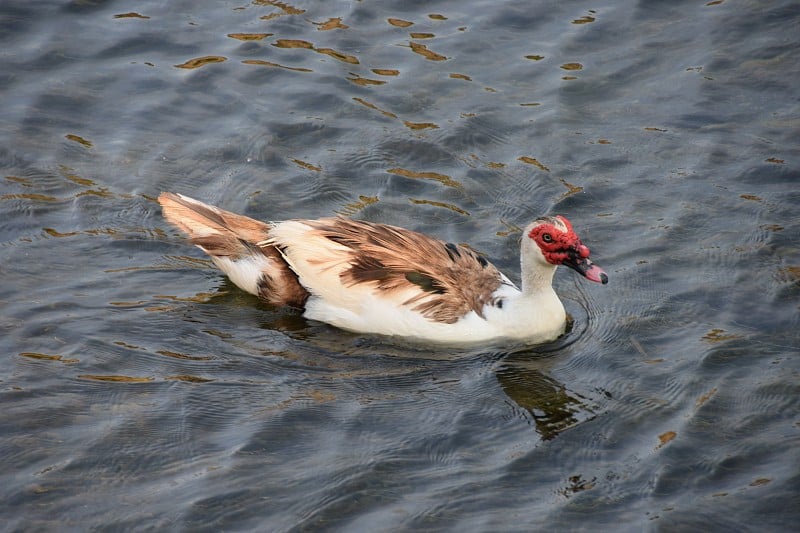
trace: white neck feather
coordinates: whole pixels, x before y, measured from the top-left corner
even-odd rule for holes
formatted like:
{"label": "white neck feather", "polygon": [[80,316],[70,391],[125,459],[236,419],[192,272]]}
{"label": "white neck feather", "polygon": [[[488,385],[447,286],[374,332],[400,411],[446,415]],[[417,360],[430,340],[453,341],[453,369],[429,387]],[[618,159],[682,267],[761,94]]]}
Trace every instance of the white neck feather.
{"label": "white neck feather", "polygon": [[556,270],[556,266],[548,263],[545,259],[536,243],[527,237],[527,229],[522,238],[521,249],[521,275],[522,293],[525,295],[531,295],[539,293],[543,291],[552,290],[552,281]]}

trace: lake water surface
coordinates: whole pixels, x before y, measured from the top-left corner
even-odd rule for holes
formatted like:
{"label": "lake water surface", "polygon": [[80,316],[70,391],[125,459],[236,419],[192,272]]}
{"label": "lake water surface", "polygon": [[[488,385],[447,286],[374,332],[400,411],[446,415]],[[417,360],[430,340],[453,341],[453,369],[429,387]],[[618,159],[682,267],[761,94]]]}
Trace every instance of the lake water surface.
{"label": "lake water surface", "polygon": [[[0,14],[0,529],[7,531],[319,531],[794,531],[800,522],[800,12],[797,1],[346,1],[2,1]],[[517,281],[519,228],[541,213],[567,215],[611,280],[602,287],[561,268],[554,283],[576,323],[563,339],[535,349],[503,346],[445,349],[349,333],[262,304],[229,283],[203,255],[162,219],[155,198],[163,190],[177,191],[265,221],[340,214],[417,229],[454,242],[469,243]]]}

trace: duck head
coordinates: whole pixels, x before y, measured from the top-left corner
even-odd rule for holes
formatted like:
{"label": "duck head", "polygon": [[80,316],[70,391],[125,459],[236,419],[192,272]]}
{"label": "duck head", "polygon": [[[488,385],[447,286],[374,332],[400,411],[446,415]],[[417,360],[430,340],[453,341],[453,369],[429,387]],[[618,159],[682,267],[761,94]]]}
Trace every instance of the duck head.
{"label": "duck head", "polygon": [[589,259],[590,251],[588,247],[583,244],[570,223],[565,217],[559,215],[537,218],[526,230],[526,238],[533,242],[541,253],[542,258],[548,263],[555,266],[562,265],[569,267],[591,281],[604,284],[608,283],[608,277],[606,273]]}

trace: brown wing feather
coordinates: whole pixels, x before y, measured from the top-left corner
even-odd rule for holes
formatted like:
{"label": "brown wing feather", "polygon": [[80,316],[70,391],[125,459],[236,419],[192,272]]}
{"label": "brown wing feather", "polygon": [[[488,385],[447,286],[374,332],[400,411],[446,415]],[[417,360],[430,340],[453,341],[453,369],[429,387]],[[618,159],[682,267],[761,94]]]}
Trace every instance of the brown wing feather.
{"label": "brown wing feather", "polygon": [[493,292],[503,284],[503,278],[499,271],[482,257],[467,248],[429,237],[425,235],[398,227],[340,218],[304,222],[312,226],[317,234],[351,249],[350,266],[339,275],[344,285],[370,284],[378,291],[396,291],[416,289],[419,293],[402,303],[432,320],[451,324],[472,310],[483,318],[483,308],[491,299]]}
{"label": "brown wing feather", "polygon": [[287,305],[295,307],[303,307],[310,294],[301,286],[296,275],[287,264],[278,250],[272,246],[257,244],[269,238],[270,225],[245,216],[240,215],[176,194],[165,192],[159,196],[158,201],[162,205],[163,215],[168,221],[186,233],[190,241],[201,248],[212,257],[227,258],[234,261],[261,254],[268,259],[269,268],[263,271],[257,283],[259,297],[274,305]]}

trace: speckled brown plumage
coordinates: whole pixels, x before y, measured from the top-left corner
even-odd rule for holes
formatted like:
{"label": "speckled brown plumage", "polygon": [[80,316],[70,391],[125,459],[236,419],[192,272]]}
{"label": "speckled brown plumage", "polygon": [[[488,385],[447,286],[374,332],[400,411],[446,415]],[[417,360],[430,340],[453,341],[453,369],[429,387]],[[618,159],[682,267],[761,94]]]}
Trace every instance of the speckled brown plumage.
{"label": "speckled brown plumage", "polygon": [[339,275],[346,286],[368,284],[380,291],[390,292],[416,288],[422,291],[402,302],[428,318],[437,322],[453,323],[472,310],[481,316],[484,305],[491,302],[491,295],[504,281],[500,272],[483,258],[465,247],[435,239],[416,232],[393,226],[340,218],[303,222],[311,226],[317,234],[350,249],[349,267]]}

